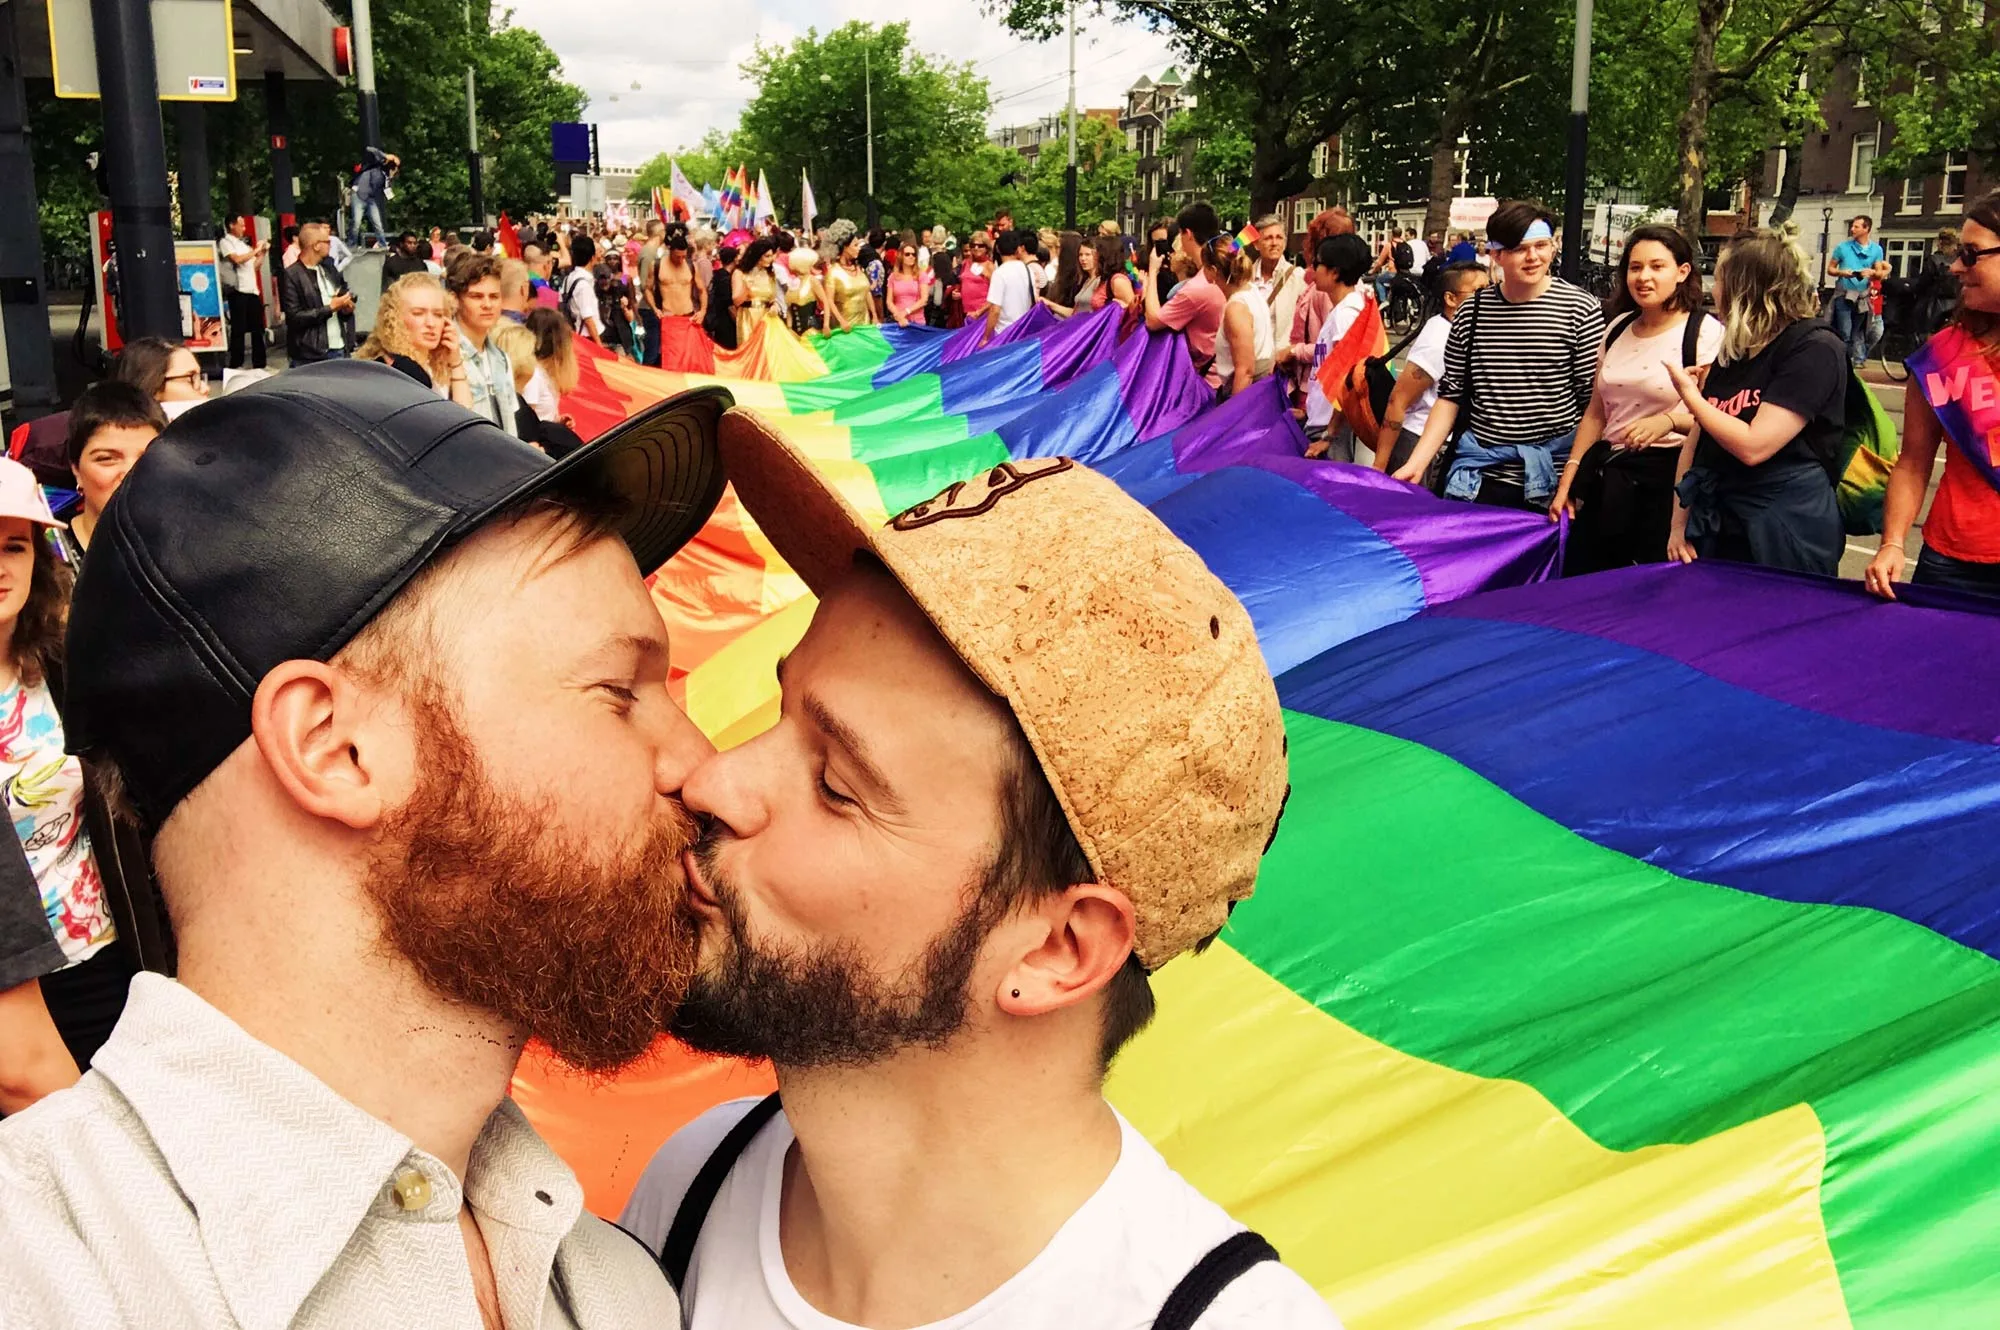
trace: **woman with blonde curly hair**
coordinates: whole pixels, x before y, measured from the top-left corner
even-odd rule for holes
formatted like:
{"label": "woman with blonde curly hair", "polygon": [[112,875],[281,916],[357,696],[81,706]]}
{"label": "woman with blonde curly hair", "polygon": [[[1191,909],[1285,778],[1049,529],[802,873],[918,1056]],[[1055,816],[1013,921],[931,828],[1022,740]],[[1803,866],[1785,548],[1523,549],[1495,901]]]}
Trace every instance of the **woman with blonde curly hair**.
{"label": "woman with blonde curly hair", "polygon": [[451,298],[441,281],[427,273],[409,273],[397,279],[381,296],[372,333],[355,354],[357,358],[381,361],[469,410],[474,405],[468,376],[460,356],[459,339],[453,324]]}
{"label": "woman with blonde curly hair", "polygon": [[1702,383],[1672,358],[1663,363],[1695,425],[1681,447],[1668,555],[1685,563],[1704,556],[1835,576],[1844,547],[1844,533],[1835,495],[1849,374],[1844,343],[1818,316],[1818,297],[1806,260],[1793,242],[1777,232],[1759,229],[1727,243],[1715,267],[1716,307],[1724,326],[1720,354]]}

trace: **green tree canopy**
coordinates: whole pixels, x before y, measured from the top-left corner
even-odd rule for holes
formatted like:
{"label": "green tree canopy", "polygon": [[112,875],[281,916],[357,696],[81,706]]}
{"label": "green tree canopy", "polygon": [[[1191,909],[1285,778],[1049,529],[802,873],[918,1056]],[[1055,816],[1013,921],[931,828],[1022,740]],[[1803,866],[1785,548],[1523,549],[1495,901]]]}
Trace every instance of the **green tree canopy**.
{"label": "green tree canopy", "polygon": [[[1104,218],[1117,218],[1122,194],[1135,183],[1137,156],[1127,148],[1123,132],[1113,123],[1080,115],[1078,123],[1078,168],[1077,213],[1079,227],[1086,230]],[[1018,173],[1009,207],[1017,224],[1036,228],[1062,226],[1065,219],[1065,187],[1068,153],[1067,126],[1058,136],[1042,140],[1032,164],[1023,171],[1018,165],[1012,168]]]}
{"label": "green tree canopy", "polygon": [[823,35],[814,29],[784,48],[759,44],[743,70],[758,86],[731,141],[752,170],[765,169],[781,215],[798,216],[801,170],[810,173],[821,223],[840,215],[864,218],[867,192],[867,109],[872,102],[875,194],[883,223],[894,226],[965,225],[980,190],[997,185],[997,163],[984,136],[989,86],[967,65],[938,60],[910,47],[905,22],[878,26],[855,20]]}

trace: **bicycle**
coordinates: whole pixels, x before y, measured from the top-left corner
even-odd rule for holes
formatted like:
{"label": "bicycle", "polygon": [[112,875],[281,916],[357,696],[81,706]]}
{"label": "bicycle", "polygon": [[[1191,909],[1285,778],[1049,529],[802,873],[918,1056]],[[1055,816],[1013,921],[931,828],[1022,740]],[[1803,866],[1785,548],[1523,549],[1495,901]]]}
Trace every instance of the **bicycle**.
{"label": "bicycle", "polygon": [[1883,299],[1882,331],[1869,350],[1871,358],[1879,359],[1886,377],[1893,382],[1905,382],[1910,375],[1906,362],[1928,339],[1930,331],[1917,316],[1915,293],[1907,282],[1893,278],[1884,283]]}

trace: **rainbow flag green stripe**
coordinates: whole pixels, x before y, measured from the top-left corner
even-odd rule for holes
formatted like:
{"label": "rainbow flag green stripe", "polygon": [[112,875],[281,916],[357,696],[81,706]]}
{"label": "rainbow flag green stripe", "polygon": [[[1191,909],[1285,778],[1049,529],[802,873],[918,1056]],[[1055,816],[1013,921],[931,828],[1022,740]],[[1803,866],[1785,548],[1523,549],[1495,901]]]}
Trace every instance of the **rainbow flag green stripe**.
{"label": "rainbow flag green stripe", "polygon": [[[1178,960],[1158,976],[1163,1015],[1114,1070],[1113,1097],[1185,1172],[1299,1264],[1354,1327],[1464,1324],[1902,1326],[2000,1324],[2000,1187],[2000,911],[1976,841],[2000,793],[1988,656],[2000,626],[1991,616],[1874,606],[1849,588],[1702,565],[1504,591],[1458,601],[1334,648],[1282,676],[1294,794],[1258,885],[1208,955]],[[1882,640],[1899,645],[1898,675],[1929,680],[1950,660],[1980,660],[1961,705],[1804,669],[1801,662],[1874,654]]]}

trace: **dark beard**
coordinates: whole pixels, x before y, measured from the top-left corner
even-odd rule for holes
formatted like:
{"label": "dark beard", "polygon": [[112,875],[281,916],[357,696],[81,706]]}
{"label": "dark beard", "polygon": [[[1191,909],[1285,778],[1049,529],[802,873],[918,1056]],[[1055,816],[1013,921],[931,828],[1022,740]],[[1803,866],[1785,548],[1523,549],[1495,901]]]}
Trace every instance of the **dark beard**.
{"label": "dark beard", "polygon": [[981,945],[995,922],[985,891],[976,891],[962,914],[929,944],[921,957],[892,982],[875,977],[852,945],[831,943],[810,947],[765,950],[750,939],[739,895],[721,872],[713,837],[696,849],[704,880],[717,902],[727,934],[727,951],[693,976],[668,1030],[691,1047],[706,1053],[768,1060],[787,1068],[866,1065],[910,1046],[941,1047],[968,1021],[971,977]]}
{"label": "dark beard", "polygon": [[680,856],[695,834],[691,817],[661,825],[638,850],[608,857],[599,846],[554,832],[545,809],[495,789],[447,703],[430,690],[412,703],[424,776],[417,793],[386,822],[365,883],[380,915],[385,946],[408,960],[429,987],[443,997],[485,1010],[546,1042],[562,1060],[588,1070],[611,1070],[640,1056],[664,1027],[697,961],[699,933],[684,908],[685,879]]}

